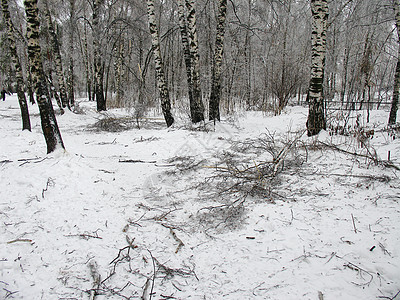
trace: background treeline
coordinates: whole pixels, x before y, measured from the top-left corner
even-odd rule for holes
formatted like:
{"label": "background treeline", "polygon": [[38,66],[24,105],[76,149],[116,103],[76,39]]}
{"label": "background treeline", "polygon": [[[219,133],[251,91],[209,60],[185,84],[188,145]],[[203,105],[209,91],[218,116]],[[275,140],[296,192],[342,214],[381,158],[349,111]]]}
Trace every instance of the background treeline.
{"label": "background treeline", "polygon": [[[103,92],[107,107],[128,107],[138,111],[159,106],[157,83],[148,20],[146,1],[132,0],[105,0],[96,14],[96,0],[47,0],[39,0],[40,42],[45,73],[55,92],[59,94],[61,87],[56,75],[56,59],[52,44],[51,23],[59,44],[68,104],[72,107],[75,97],[86,97],[95,101],[95,68],[102,73]],[[277,113],[291,100],[305,101],[310,79],[311,33],[311,14],[309,0],[233,0],[228,2],[222,70],[222,87],[221,108],[222,114],[244,109],[249,110],[272,110]],[[392,1],[370,0],[338,0],[329,2],[329,12],[324,88],[325,100],[357,109],[367,101],[378,103],[391,101],[398,50],[397,33],[395,29],[395,16]],[[176,110],[189,114],[188,93],[183,49],[179,26],[178,1],[154,1],[164,67],[172,105]],[[197,31],[199,40],[200,78],[203,102],[207,108],[211,85],[211,73],[213,62],[217,23],[218,1],[208,0],[195,0]],[[8,4],[17,38],[18,55],[21,61],[27,92],[32,90],[27,58],[26,19],[23,6],[19,1],[9,0]],[[14,90],[15,72],[11,62],[4,20],[2,16],[1,23],[0,85],[10,91]],[[51,18],[50,24],[46,15],[47,7]],[[96,68],[95,56],[100,57]],[[95,13],[98,24],[93,24]],[[96,42],[100,52],[96,54]]]}

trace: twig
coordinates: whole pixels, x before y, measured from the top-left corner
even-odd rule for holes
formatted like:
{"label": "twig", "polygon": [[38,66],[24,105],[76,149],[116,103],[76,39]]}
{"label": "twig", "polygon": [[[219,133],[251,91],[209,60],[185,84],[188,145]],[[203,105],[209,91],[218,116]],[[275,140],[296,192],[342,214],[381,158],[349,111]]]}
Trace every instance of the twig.
{"label": "twig", "polygon": [[90,238],[102,239],[102,237],[98,236],[97,231],[97,230],[92,234],[85,233],[81,234],[67,235],[64,236],[69,237],[78,237],[88,240]]}
{"label": "twig", "polygon": [[46,187],[42,190],[42,197],[44,200],[45,192],[48,191],[48,188],[53,186],[55,185],[54,180],[50,177],[49,177],[46,183]]}
{"label": "twig", "polygon": [[12,295],[18,293],[18,291],[13,292],[8,290],[5,288],[2,289],[6,291],[6,294],[4,299],[6,299]]}
{"label": "twig", "polygon": [[400,167],[396,165],[389,161],[387,161],[379,160],[378,158],[371,155],[359,154],[361,153],[347,151],[347,150],[339,148],[338,146],[332,144],[328,144],[321,141],[318,141],[319,144],[328,148],[347,154],[358,157],[366,158],[373,161],[377,164],[380,164],[386,167],[394,168],[395,169],[399,171],[400,171]]}
{"label": "twig", "polygon": [[353,226],[354,228],[354,232],[357,233],[357,231],[354,218],[353,214],[351,214]]}
{"label": "twig", "polygon": [[149,300],[153,299],[152,298],[154,288],[156,273],[155,259],[152,254],[150,250],[147,249],[147,250],[149,253],[152,259],[153,267],[153,273],[152,284],[149,296]]}
{"label": "twig", "polygon": [[121,163],[148,163],[152,164],[157,162],[155,161],[149,161],[137,160],[129,159],[125,160],[121,159],[118,161]]}
{"label": "twig", "polygon": [[18,242],[27,242],[32,243],[32,240],[30,239],[16,239],[14,240],[8,241],[7,244],[10,244]]}
{"label": "twig", "polygon": [[181,249],[180,248],[184,246],[184,244],[181,239],[179,239],[173,229],[174,228],[170,226],[165,224],[160,224],[163,226],[167,228],[169,228],[170,232],[174,239],[178,242],[178,246],[175,251],[175,253],[179,253],[177,252]]}
{"label": "twig", "polygon": [[378,296],[378,298],[383,299],[395,300],[395,299],[400,293],[400,289],[393,297],[383,296]]}

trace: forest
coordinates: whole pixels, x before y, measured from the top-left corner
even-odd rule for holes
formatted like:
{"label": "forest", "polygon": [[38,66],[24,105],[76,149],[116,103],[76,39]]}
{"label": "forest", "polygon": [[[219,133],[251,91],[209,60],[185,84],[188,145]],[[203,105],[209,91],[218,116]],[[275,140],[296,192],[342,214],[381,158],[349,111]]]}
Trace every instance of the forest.
{"label": "forest", "polygon": [[163,299],[316,299],[321,300],[400,299],[400,126],[397,118],[400,87],[400,0],[0,0],[0,141],[0,299]]}
{"label": "forest", "polygon": [[[398,98],[399,75],[395,76],[398,57],[398,3],[394,1],[296,1],[292,0],[278,1],[135,1],[131,0],[97,1],[53,1],[43,0],[38,2],[38,40],[47,93],[56,100],[60,111],[73,108],[76,97],[84,97],[97,102],[98,111],[119,107],[130,109],[138,118],[151,109],[162,109],[169,127],[173,122],[173,115],[165,111],[172,108],[179,113],[186,113],[194,123],[208,119],[219,119],[219,109],[225,116],[237,111],[260,110],[279,114],[290,101],[300,104],[305,103],[319,62],[324,71],[316,76],[322,80],[321,93],[325,118],[329,108],[349,110],[378,108],[382,105],[391,106],[393,98]],[[3,1],[0,83],[6,90],[16,92],[17,78],[21,75],[21,89],[29,93],[29,101],[34,102],[35,81],[31,63],[28,58],[27,18],[21,1]],[[319,37],[323,43],[321,62],[312,61],[318,38],[312,34],[318,26],[313,20],[324,20]],[[12,59],[10,44],[14,44],[21,71],[19,76]],[[4,17],[5,10],[9,13],[9,28]],[[390,124],[395,124],[395,113],[392,113]],[[321,2],[324,17],[318,16]],[[397,111],[397,99],[391,109]],[[7,38],[9,29],[13,38]],[[312,14],[312,4],[316,13]]]}

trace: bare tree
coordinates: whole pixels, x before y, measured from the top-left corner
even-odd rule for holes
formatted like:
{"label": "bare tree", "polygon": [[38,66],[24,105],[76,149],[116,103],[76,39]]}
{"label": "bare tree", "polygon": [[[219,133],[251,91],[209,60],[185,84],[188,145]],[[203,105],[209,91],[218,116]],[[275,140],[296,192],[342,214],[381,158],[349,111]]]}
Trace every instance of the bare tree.
{"label": "bare tree", "polygon": [[216,35],[214,59],[212,73],[212,81],[211,92],[209,102],[209,120],[216,120],[220,121],[220,112],[219,108],[221,95],[221,69],[223,56],[224,44],[225,23],[226,19],[227,5],[227,0],[219,0],[218,12],[217,23],[217,30]]}
{"label": "bare tree", "polygon": [[398,106],[400,85],[400,4],[399,0],[392,0],[393,7],[395,14],[396,22],[396,26],[398,41],[398,52],[397,61],[394,79],[394,86],[393,90],[392,103],[389,118],[389,125],[396,124]]}
{"label": "bare tree", "polygon": [[14,35],[13,28],[14,27],[12,23],[8,6],[8,0],[2,0],[2,10],[4,19],[6,24],[8,41],[10,50],[11,58],[13,62],[16,73],[16,86],[18,99],[21,112],[22,122],[22,130],[27,130],[31,131],[31,127],[28,107],[24,91],[24,85],[22,68],[20,62],[17,52],[17,49]]}
{"label": "bare tree", "polygon": [[70,16],[69,17],[69,33],[68,31],[69,39],[69,47],[68,76],[68,81],[67,79],[68,87],[68,104],[67,102],[68,107],[73,106],[75,101],[74,92],[75,81],[74,74],[74,44],[75,22],[76,24],[75,15],[75,0],[70,0],[69,3],[70,4],[69,11]]}
{"label": "bare tree", "polygon": [[307,123],[308,136],[312,136],[318,134],[322,129],[326,129],[326,124],[324,108],[323,88],[326,48],[326,37],[328,14],[328,4],[327,0],[311,0],[312,22],[312,43],[311,66],[311,79],[308,93],[309,105],[309,113]]}
{"label": "bare tree", "polygon": [[186,6],[188,14],[187,19],[190,54],[191,56],[191,72],[192,88],[193,101],[191,109],[192,121],[193,123],[197,123],[204,120],[204,106],[202,100],[201,88],[200,83],[200,67],[198,45],[198,40],[196,24],[196,16],[194,2],[193,0],[186,0]]}
{"label": "bare tree", "polygon": [[28,53],[35,90],[37,97],[37,103],[40,111],[41,123],[43,132],[47,146],[47,153],[51,153],[59,147],[64,148],[64,146],[56,119],[51,101],[48,97],[48,94],[46,90],[46,84],[41,57],[41,48],[39,44],[39,26],[40,26],[38,14],[37,0],[24,0],[24,5],[26,14],[27,22]]}
{"label": "bare tree", "polygon": [[152,45],[155,63],[155,66],[159,91],[161,100],[161,105],[165,120],[168,127],[170,127],[174,123],[174,119],[171,113],[171,107],[169,95],[169,91],[166,82],[164,72],[164,68],[161,55],[159,37],[155,14],[154,0],[147,0],[148,13],[149,23],[149,28],[152,39]]}
{"label": "bare tree", "polygon": [[94,67],[94,86],[98,111],[106,111],[106,101],[104,95],[103,81],[104,77],[104,65],[102,60],[101,49],[101,36],[102,34],[100,24],[99,25],[100,11],[104,4],[104,0],[94,0],[93,3],[92,28],[93,26],[93,45]]}
{"label": "bare tree", "polygon": [[60,46],[54,27],[48,5],[48,0],[45,0],[45,15],[47,22],[48,29],[51,41],[52,48],[54,53],[56,72],[60,93],[60,97],[63,109],[70,103],[69,102],[67,96],[66,88],[64,80],[64,76],[61,57]]}

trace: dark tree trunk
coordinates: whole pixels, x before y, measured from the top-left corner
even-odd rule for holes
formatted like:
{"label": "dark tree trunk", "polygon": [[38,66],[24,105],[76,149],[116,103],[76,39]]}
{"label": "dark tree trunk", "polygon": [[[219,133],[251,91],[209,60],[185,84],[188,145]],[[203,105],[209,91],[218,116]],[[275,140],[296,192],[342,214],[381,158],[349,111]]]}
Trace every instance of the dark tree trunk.
{"label": "dark tree trunk", "polygon": [[106,111],[106,100],[104,96],[104,88],[103,84],[104,78],[104,65],[102,61],[101,54],[101,45],[100,41],[101,37],[101,29],[99,23],[99,15],[101,7],[105,0],[94,0],[93,5],[93,43],[94,53],[93,51],[94,59],[94,86],[95,94],[97,105],[97,111]]}
{"label": "dark tree trunk", "polygon": [[7,29],[7,33],[10,50],[11,57],[16,73],[16,90],[20,107],[22,120],[22,130],[27,130],[31,131],[31,127],[28,107],[24,91],[24,87],[23,74],[21,66],[17,52],[16,44],[13,29],[13,25],[11,20],[10,13],[8,7],[8,0],[1,0],[3,15],[6,25]]}
{"label": "dark tree trunk", "polygon": [[51,101],[47,96],[46,79],[45,79],[43,67],[41,59],[41,49],[39,43],[39,24],[37,0],[24,0],[25,9],[27,21],[28,52],[28,56],[30,63],[32,78],[35,86],[35,90],[37,97],[37,101],[40,113],[42,129],[47,145],[47,153],[50,153],[60,147],[64,149],[64,145],[61,136],[57,123]]}
{"label": "dark tree trunk", "polygon": [[393,94],[392,99],[392,103],[388,121],[389,125],[395,124],[397,119],[397,114],[399,98],[400,82],[400,5],[399,0],[393,0],[393,6],[395,13],[396,21],[396,25],[398,37],[398,55],[395,73],[394,84]]}
{"label": "dark tree trunk", "polygon": [[224,44],[225,23],[226,19],[227,4],[227,0],[220,0],[219,4],[217,24],[217,29],[215,47],[214,61],[212,73],[212,84],[210,97],[209,102],[209,120],[216,120],[220,121],[220,112],[219,108],[221,93],[221,68],[223,56]]}

